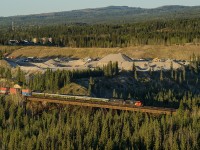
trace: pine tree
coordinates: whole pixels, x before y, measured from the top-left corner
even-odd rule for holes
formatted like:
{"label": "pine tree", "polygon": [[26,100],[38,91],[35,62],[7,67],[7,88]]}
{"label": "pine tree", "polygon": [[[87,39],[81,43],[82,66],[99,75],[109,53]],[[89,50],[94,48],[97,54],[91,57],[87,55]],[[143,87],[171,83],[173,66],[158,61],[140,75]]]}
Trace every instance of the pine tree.
{"label": "pine tree", "polygon": [[108,76],[110,77],[114,76],[113,75],[112,62],[110,61],[107,66],[108,68]]}
{"label": "pine tree", "polygon": [[0,60],[4,59],[3,58],[3,53],[1,49],[0,51]]}
{"label": "pine tree", "polygon": [[151,77],[152,75],[152,68],[150,68],[149,73]]}
{"label": "pine tree", "polygon": [[178,111],[181,116],[183,115],[184,111],[184,105],[182,100],[181,99]]}
{"label": "pine tree", "polygon": [[177,70],[175,70],[174,79],[176,82],[177,80]]}
{"label": "pine tree", "polygon": [[171,77],[173,80],[174,76],[174,71],[173,67],[173,63],[172,61],[170,67],[171,73]]}
{"label": "pine tree", "polygon": [[163,72],[161,68],[160,73],[160,81],[163,81]]}
{"label": "pine tree", "polygon": [[66,85],[70,83],[71,83],[71,77],[69,72],[67,70],[66,75],[65,83]]}
{"label": "pine tree", "polygon": [[179,76],[179,82],[181,85],[182,81],[182,75],[180,71]]}
{"label": "pine tree", "polygon": [[187,80],[186,79],[186,74],[185,67],[183,67],[183,81]]}
{"label": "pine tree", "polygon": [[136,69],[135,62],[133,62],[132,66],[132,70],[134,73]]}
{"label": "pine tree", "polygon": [[196,85],[198,85],[199,81],[198,76],[196,79]]}
{"label": "pine tree", "polygon": [[113,65],[113,75],[118,75],[119,74],[118,63],[119,62],[114,62],[116,63],[113,63],[112,67]]}
{"label": "pine tree", "polygon": [[22,72],[19,66],[17,69],[17,71],[16,80],[19,85],[24,85],[26,82],[25,75],[23,71]]}
{"label": "pine tree", "polygon": [[88,94],[90,96],[92,96],[92,93],[94,89],[94,83],[95,85],[93,78],[91,76],[89,80]]}
{"label": "pine tree", "polygon": [[113,98],[117,98],[117,94],[115,88],[113,91]]}
{"label": "pine tree", "polygon": [[11,69],[8,68],[6,72],[6,78],[11,79],[12,77]]}
{"label": "pine tree", "polygon": [[137,73],[136,69],[134,72],[134,76],[135,80],[138,80]]}
{"label": "pine tree", "polygon": [[21,70],[19,66],[17,69],[17,74],[16,79],[18,83],[21,81],[21,77],[20,79],[21,75]]}
{"label": "pine tree", "polygon": [[129,92],[128,99],[131,99],[131,94]]}

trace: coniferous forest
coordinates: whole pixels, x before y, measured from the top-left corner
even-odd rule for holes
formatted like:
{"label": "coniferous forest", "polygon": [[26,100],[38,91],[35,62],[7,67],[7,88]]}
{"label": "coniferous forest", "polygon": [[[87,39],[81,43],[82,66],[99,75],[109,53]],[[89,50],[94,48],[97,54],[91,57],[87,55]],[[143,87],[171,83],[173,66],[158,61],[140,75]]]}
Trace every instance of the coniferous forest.
{"label": "coniferous forest", "polygon": [[[15,70],[16,74],[12,76],[10,69],[0,69],[0,73],[1,77],[9,77],[10,79],[14,79],[14,82],[17,83],[26,88],[27,87],[37,92],[42,92],[64,94],[68,94],[61,90],[72,83],[76,83],[82,85],[88,89],[88,93],[87,95],[96,97],[105,98],[115,98],[127,100],[128,99],[138,99],[142,101],[145,105],[150,106],[168,107],[173,108],[178,108],[181,101],[184,102],[188,109],[191,109],[192,105],[199,105],[200,95],[200,73],[200,57],[193,55],[192,58],[195,61],[191,61],[189,66],[180,68],[181,69],[175,70],[173,67],[173,62],[171,65],[171,69],[167,71],[162,70],[158,71],[140,72],[136,71],[133,63],[133,71],[123,71],[119,72],[118,66],[118,62],[111,62],[101,68],[97,68],[93,70],[76,70],[72,71],[62,70],[53,71],[49,69],[44,73],[31,74],[27,77],[23,71],[19,67],[16,71]],[[120,82],[121,78],[126,79],[124,82]]]}
{"label": "coniferous forest", "polygon": [[27,108],[26,110],[18,104],[13,102],[12,98],[6,97],[8,98],[1,97],[0,102],[0,145],[1,149],[34,149],[89,149],[165,149],[198,150],[200,147],[200,114],[198,106],[193,106],[192,111],[184,110],[184,107],[181,103],[179,109],[175,115],[165,115],[157,116],[140,113],[107,110],[101,109],[96,110],[89,108],[74,107],[66,106],[47,111],[43,110],[43,113],[33,113],[33,109]]}
{"label": "coniferous forest", "polygon": [[[31,41],[35,38],[36,45],[49,45],[71,47],[100,47],[104,48],[115,47],[125,47],[139,45],[167,45],[180,44],[191,43],[198,44],[200,41],[200,31],[199,33],[200,23],[199,18],[195,19],[184,19],[168,20],[164,21],[162,20],[150,21],[134,23],[113,25],[111,24],[102,24],[90,25],[84,24],[78,25],[74,24],[70,25],[38,26],[24,27],[18,27],[13,30],[10,27],[4,30],[0,30],[0,44],[7,45],[9,40],[27,40]],[[45,42],[40,39],[45,38],[52,38],[51,43]]]}
{"label": "coniferous forest", "polygon": [[[119,150],[141,150],[145,149],[152,150],[200,150],[200,56],[192,55],[188,66],[182,65],[182,68],[174,69],[172,62],[170,70],[151,71],[141,72],[137,71],[134,63],[131,71],[119,70],[118,66],[118,62],[110,62],[102,67],[85,70],[52,70],[47,68],[43,73],[38,72],[29,74],[21,70],[20,67],[16,68],[0,67],[0,87],[10,87],[17,84],[24,88],[28,88],[35,92],[66,94],[65,89],[70,85],[75,83],[87,90],[84,96],[128,100],[140,100],[146,107],[158,107],[173,108],[177,110],[176,113],[170,115],[145,113],[93,108],[88,107],[70,106],[56,104],[25,102],[20,95],[0,95],[0,149],[5,150],[19,149],[23,150],[47,150],[51,149],[62,150],[66,149],[71,150],[77,149],[82,150],[108,150],[112,149]],[[17,26],[16,28],[6,27],[0,29],[0,45],[10,45],[9,40],[23,41],[24,40],[31,41],[36,40],[31,45],[38,46],[38,45],[82,48],[89,47],[107,48],[136,46],[141,45],[183,45],[187,43],[191,43],[198,46],[200,42],[200,19],[192,16],[189,20],[183,17],[175,20],[153,20],[128,23],[110,24],[87,24],[81,23],[44,25],[24,26]],[[4,59],[4,53],[0,50],[0,59]],[[52,38],[52,41],[42,40],[45,38]],[[4,52],[9,54],[12,50]]]}
{"label": "coniferous forest", "polygon": [[[57,105],[49,104],[43,105],[31,103],[23,103],[20,97],[11,95],[5,96],[1,95],[0,100],[0,148],[5,149],[98,149],[177,149],[199,150],[200,146],[200,81],[199,83],[200,76],[200,57],[193,55],[189,65],[177,70],[173,69],[173,64],[171,64],[171,70],[150,71],[145,73],[137,72],[133,63],[133,70],[128,72],[124,71],[119,72],[118,66],[118,62],[110,62],[102,68],[97,68],[93,70],[71,71],[60,70],[54,71],[47,69],[46,73],[31,74],[28,76],[19,68],[13,72],[10,68],[0,68],[0,74],[1,78],[17,83],[25,88],[30,88],[34,91],[53,93],[59,93],[62,88],[74,82],[81,84],[81,79],[87,82],[86,86],[88,89],[88,95],[93,96],[101,97],[105,96],[123,99],[130,99],[134,98],[139,99],[147,106],[167,107],[176,108],[176,114],[168,115],[158,115],[136,112],[118,111],[103,109],[97,109]],[[125,78],[130,80],[118,85],[121,77]]]}

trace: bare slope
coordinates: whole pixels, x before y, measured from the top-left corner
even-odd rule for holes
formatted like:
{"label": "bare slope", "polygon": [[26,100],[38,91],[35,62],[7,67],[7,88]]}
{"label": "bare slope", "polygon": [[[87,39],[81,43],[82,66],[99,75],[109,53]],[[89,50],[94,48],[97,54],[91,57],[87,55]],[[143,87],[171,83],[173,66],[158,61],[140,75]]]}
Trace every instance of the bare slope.
{"label": "bare slope", "polygon": [[[186,59],[189,60],[190,56],[194,53],[198,55],[200,55],[200,46],[196,45],[189,44],[182,46],[177,45],[171,46],[147,45],[149,46],[137,46],[125,48],[74,48],[46,47],[23,47],[19,49],[14,50],[10,55],[11,56],[17,57],[22,56],[27,56],[46,57],[50,57],[55,56],[53,57],[61,56],[66,57],[83,58],[88,57],[97,58],[97,57],[101,58],[108,55],[108,54],[115,53],[115,54],[120,53],[126,54],[128,56],[132,58],[156,58],[154,57],[163,58]],[[1,50],[1,45],[0,48]]]}
{"label": "bare slope", "polygon": [[84,87],[75,83],[70,83],[70,84],[64,87],[60,90],[61,94],[78,95],[87,95],[87,89]]}
{"label": "bare slope", "polygon": [[122,62],[127,62],[125,61],[129,62],[133,61],[127,56],[123,54],[119,53],[117,54],[110,54],[101,59],[100,62],[101,62],[105,63],[103,62],[108,63],[109,61],[116,62],[118,61],[119,63]]}
{"label": "bare slope", "polygon": [[0,67],[9,68],[11,68],[11,65],[5,60],[0,60]]}

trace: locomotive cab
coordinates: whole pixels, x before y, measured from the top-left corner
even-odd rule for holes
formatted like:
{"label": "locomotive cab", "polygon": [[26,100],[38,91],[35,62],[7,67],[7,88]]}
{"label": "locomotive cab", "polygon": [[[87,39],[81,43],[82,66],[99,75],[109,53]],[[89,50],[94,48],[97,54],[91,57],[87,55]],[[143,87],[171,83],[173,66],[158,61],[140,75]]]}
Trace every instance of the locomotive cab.
{"label": "locomotive cab", "polygon": [[136,101],[134,105],[137,107],[142,107],[143,105],[144,104],[140,101]]}

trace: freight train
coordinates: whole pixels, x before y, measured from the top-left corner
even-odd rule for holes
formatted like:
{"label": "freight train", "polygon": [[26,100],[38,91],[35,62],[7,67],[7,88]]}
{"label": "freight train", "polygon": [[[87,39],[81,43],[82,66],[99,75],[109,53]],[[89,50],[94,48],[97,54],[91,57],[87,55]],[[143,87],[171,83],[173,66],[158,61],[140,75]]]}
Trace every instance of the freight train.
{"label": "freight train", "polygon": [[143,105],[144,104],[140,101],[125,100],[123,99],[116,99],[110,98],[112,99],[102,98],[90,97],[86,96],[82,96],[68,95],[56,94],[42,93],[32,92],[32,95],[35,97],[56,98],[67,99],[65,100],[69,99],[72,100],[70,99],[79,100],[89,101],[102,102],[110,102],[114,104],[114,103],[117,104],[127,104],[134,105],[138,107],[142,107]]}
{"label": "freight train", "polygon": [[11,94],[11,95],[18,94],[19,94],[25,97],[32,97],[49,98],[54,98],[63,99],[68,100],[66,99],[82,100],[91,101],[106,102],[110,102],[114,104],[114,103],[119,104],[124,104],[135,105],[137,107],[142,107],[143,105],[144,104],[140,101],[135,101],[120,99],[112,99],[114,98],[109,99],[103,98],[99,98],[84,96],[65,95],[59,94],[53,94],[45,93],[33,92],[29,89],[20,89],[16,88],[0,87],[0,94],[6,95]]}

